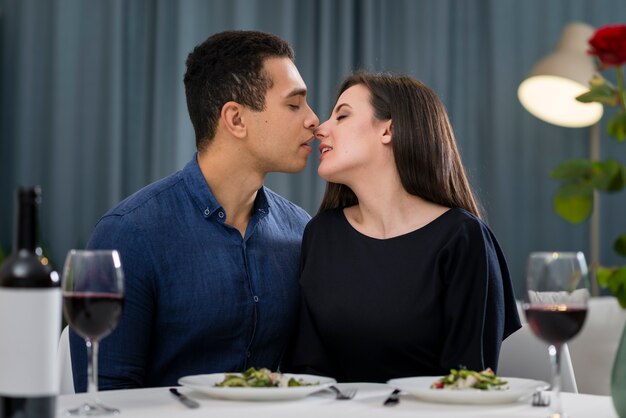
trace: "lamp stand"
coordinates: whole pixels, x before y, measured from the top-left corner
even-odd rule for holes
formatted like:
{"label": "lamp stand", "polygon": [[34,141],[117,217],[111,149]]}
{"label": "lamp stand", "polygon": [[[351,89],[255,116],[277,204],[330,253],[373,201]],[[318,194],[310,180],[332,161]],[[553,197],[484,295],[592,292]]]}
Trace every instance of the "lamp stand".
{"label": "lamp stand", "polygon": [[[590,275],[592,296],[599,296],[599,287],[596,278],[596,269],[599,265],[600,253],[600,196],[598,191],[594,189],[593,194],[593,209],[590,221],[590,237],[591,271]],[[600,157],[600,133],[599,122],[590,127],[590,157],[592,161],[599,161]]]}

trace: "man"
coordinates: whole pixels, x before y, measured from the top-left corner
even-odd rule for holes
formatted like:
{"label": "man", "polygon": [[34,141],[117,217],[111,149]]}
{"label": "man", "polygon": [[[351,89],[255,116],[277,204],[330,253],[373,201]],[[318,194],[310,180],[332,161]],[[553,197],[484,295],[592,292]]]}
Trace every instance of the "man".
{"label": "man", "polygon": [[[244,370],[249,367],[277,368],[295,323],[298,307],[298,267],[301,235],[310,216],[303,210],[263,186],[264,176],[270,172],[296,172],[304,169],[311,149],[312,131],[320,122],[306,102],[306,86],[293,62],[293,52],[289,44],[274,35],[249,31],[230,31],[211,36],[189,54],[184,80],[189,114],[195,130],[197,153],[184,169],[142,189],[105,214],[96,226],[88,246],[95,249],[118,249],[127,281],[124,312],[116,329],[101,342],[99,370],[101,389],[175,385],[181,376],[195,374]],[[72,332],[71,349],[75,388],[80,392],[86,389],[86,357],[84,340]]]}

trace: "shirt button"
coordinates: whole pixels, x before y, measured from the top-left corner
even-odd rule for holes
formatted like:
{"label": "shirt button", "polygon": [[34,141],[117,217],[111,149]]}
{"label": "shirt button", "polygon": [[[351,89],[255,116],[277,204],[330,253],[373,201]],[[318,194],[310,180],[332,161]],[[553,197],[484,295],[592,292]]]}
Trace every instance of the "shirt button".
{"label": "shirt button", "polygon": [[254,302],[258,302],[259,300],[258,296],[255,295],[253,299],[254,299]]}
{"label": "shirt button", "polygon": [[207,216],[209,216],[210,212],[210,211],[207,207],[204,211],[204,215]]}
{"label": "shirt button", "polygon": [[251,352],[249,351],[247,351],[246,354],[247,357],[251,357]]}
{"label": "shirt button", "polygon": [[219,218],[224,218],[224,212],[220,211],[218,214]]}

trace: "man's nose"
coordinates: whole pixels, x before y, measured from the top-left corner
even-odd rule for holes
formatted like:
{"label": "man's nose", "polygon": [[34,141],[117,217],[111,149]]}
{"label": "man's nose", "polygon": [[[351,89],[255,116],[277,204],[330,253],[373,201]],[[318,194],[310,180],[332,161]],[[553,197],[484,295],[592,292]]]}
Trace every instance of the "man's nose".
{"label": "man's nose", "polygon": [[305,121],[305,126],[306,128],[312,130],[319,126],[320,121],[318,117],[313,110],[309,108],[310,110],[310,114],[306,120]]}

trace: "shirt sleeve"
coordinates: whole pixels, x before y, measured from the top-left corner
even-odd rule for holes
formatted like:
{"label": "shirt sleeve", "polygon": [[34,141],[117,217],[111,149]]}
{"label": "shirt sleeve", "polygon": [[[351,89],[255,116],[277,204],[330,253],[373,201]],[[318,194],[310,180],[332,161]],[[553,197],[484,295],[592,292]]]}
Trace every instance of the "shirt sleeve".
{"label": "shirt sleeve", "polygon": [[443,305],[446,330],[441,359],[443,370],[464,366],[473,370],[482,370],[488,367],[496,371],[500,346],[503,339],[520,327],[516,307],[507,265],[497,242],[488,227],[479,221],[468,221],[461,224],[457,232],[440,253],[440,268],[445,287]]}
{"label": "shirt sleeve", "polygon": [[[101,219],[94,230],[87,249],[115,249],[119,251],[125,278],[125,289],[123,313],[115,329],[101,340],[99,351],[98,373],[99,377],[99,390],[143,387],[146,370],[146,363],[150,356],[150,347],[152,322],[155,306],[154,288],[152,282],[154,276],[149,247],[146,243],[139,228],[125,216],[110,215]],[[70,345],[74,383],[77,392],[86,392],[87,372],[87,358],[85,341],[70,328]]]}

